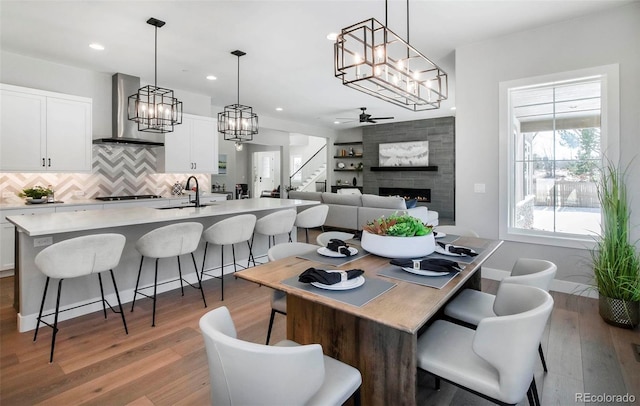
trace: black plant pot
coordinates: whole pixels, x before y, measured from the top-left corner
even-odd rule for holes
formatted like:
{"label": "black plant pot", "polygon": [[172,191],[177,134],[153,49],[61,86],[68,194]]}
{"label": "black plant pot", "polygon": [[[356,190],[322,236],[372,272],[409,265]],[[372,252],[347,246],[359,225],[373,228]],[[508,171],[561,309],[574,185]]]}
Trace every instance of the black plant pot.
{"label": "black plant pot", "polygon": [[640,324],[640,302],[636,301],[628,301],[606,297],[601,294],[599,297],[599,313],[606,323],[619,327],[633,329]]}

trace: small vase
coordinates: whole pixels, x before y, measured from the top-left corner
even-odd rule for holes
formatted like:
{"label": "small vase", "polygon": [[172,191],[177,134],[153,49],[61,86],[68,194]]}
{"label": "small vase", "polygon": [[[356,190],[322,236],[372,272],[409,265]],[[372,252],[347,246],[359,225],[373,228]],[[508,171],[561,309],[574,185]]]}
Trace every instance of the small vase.
{"label": "small vase", "polygon": [[352,181],[352,185],[355,186],[357,186],[357,181],[356,177],[353,177]]}
{"label": "small vase", "polygon": [[636,327],[640,324],[640,302],[636,301],[628,301],[617,299],[607,297],[601,294],[599,297],[599,313],[603,320],[609,324],[619,327],[632,329]]}

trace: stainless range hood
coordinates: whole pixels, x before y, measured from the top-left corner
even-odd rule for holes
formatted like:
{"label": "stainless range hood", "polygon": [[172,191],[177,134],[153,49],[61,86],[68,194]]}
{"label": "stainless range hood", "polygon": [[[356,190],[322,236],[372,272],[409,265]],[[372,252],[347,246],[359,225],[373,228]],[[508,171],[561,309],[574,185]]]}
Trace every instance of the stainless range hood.
{"label": "stainless range hood", "polygon": [[92,140],[94,144],[126,144],[148,146],[155,147],[164,145],[164,134],[156,134],[144,133],[137,130],[137,123],[128,119],[128,97],[133,94],[137,93],[140,86],[140,78],[120,73],[117,73],[112,76],[112,137],[96,139]]}

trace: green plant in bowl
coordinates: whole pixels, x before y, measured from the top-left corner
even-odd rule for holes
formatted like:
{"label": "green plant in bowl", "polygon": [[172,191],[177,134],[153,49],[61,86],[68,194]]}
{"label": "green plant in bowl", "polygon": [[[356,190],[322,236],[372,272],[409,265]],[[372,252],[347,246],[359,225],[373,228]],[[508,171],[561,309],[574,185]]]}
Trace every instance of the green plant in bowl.
{"label": "green plant in bowl", "polygon": [[424,236],[432,232],[431,227],[424,224],[419,219],[405,214],[400,216],[397,213],[388,217],[381,217],[368,223],[362,228],[372,234],[402,237]]}
{"label": "green plant in bowl", "polygon": [[378,256],[390,258],[419,258],[431,254],[435,249],[435,240],[431,227],[424,225],[421,220],[405,214],[401,215],[396,214],[388,217],[382,217],[370,222],[364,226],[361,239],[361,245],[364,250]]}
{"label": "green plant in bowl", "polygon": [[51,189],[39,186],[35,186],[32,188],[27,188],[22,191],[19,195],[21,197],[25,197],[33,199],[40,199],[44,198],[53,193]]}

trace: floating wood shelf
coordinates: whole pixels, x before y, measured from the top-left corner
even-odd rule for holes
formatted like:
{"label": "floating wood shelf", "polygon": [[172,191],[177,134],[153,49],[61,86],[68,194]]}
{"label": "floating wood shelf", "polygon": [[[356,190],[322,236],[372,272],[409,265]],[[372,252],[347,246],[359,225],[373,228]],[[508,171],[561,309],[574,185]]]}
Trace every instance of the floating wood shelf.
{"label": "floating wood shelf", "polygon": [[390,167],[383,167],[377,166],[379,167],[370,167],[371,171],[437,171],[439,167],[435,166],[411,166],[402,167],[398,166]]}

